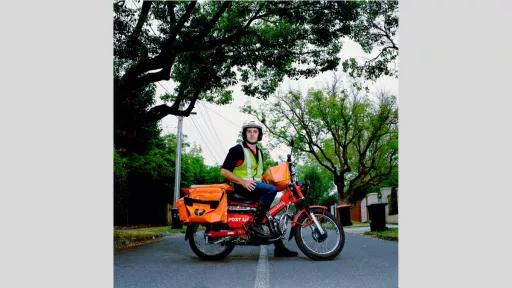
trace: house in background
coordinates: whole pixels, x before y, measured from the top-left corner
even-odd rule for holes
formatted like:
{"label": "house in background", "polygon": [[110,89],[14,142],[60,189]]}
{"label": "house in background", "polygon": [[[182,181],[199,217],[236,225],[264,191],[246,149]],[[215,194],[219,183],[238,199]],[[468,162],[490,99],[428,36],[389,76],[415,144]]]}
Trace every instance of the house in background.
{"label": "house in background", "polygon": [[[385,211],[386,223],[394,224],[398,224],[398,214],[389,215],[391,203],[388,203],[388,196],[391,195],[392,187],[383,187],[380,191],[382,197],[380,201],[379,201],[377,192],[373,193],[369,193],[362,201],[357,201],[350,209],[350,216],[352,221],[363,222],[369,222],[368,210],[367,206],[376,203],[386,203],[389,204],[385,206]],[[340,205],[331,205],[330,207],[330,211],[341,223],[340,214]],[[396,188],[397,196],[398,199],[398,188]]]}
{"label": "house in background", "polygon": [[[366,206],[376,203],[385,203],[389,204],[385,206],[386,223],[398,224],[398,214],[389,215],[390,209],[390,204],[388,200],[390,198],[387,196],[391,195],[392,187],[384,187],[380,189],[381,196],[382,194],[381,202],[379,202],[378,195],[376,192],[367,194],[367,196],[360,202],[361,220],[360,222],[368,222],[368,210]],[[396,188],[397,196],[398,199],[398,188]]]}

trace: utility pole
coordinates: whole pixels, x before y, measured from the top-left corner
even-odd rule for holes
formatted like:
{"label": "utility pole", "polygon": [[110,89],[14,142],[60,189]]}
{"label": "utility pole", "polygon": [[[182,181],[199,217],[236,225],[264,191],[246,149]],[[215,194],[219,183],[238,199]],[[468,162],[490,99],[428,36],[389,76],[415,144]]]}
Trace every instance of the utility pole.
{"label": "utility pole", "polygon": [[[181,228],[182,224],[179,220],[178,213],[176,205],[177,201],[180,197],[181,168],[182,140],[182,134],[183,116],[178,116],[177,137],[176,157],[175,166],[175,173],[174,194],[174,198],[172,203],[171,214],[172,219],[171,224],[172,222],[172,228]],[[191,111],[191,115],[196,113]]]}
{"label": "utility pole", "polygon": [[182,130],[183,116],[178,116],[177,137],[176,159],[175,166],[175,177],[174,194],[173,207],[176,208],[176,203],[179,198],[180,194],[180,190],[181,162],[182,134]]}

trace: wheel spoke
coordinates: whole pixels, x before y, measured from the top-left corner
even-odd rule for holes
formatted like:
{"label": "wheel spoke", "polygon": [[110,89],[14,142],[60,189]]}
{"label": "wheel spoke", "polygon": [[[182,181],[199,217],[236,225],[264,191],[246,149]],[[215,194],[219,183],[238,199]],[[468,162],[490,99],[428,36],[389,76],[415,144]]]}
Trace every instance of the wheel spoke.
{"label": "wheel spoke", "polygon": [[320,236],[318,231],[315,232],[316,228],[315,224],[307,218],[302,221],[301,225],[312,224],[306,227],[310,229],[301,228],[300,232],[303,244],[311,251],[316,254],[323,255],[328,254],[335,250],[338,246],[341,240],[340,233],[339,229],[334,220],[327,216],[314,214],[318,220],[321,227],[327,234],[327,238],[322,240],[319,239]]}

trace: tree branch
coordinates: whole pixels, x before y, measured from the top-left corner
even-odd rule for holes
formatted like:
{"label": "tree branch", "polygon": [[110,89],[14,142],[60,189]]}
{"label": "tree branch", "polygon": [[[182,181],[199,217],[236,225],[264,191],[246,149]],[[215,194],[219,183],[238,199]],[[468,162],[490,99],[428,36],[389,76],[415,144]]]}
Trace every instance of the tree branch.
{"label": "tree branch", "polygon": [[[311,144],[313,140],[310,133],[305,136],[309,139],[306,142],[309,148],[309,150],[299,147],[298,149],[299,151],[312,154],[319,164],[334,175],[336,175],[337,171],[331,167],[321,161],[320,158],[314,148]],[[279,112],[281,116],[285,118],[290,123],[297,134],[302,134],[301,131],[295,124],[297,122],[290,118],[285,111],[278,108],[281,105],[275,105],[274,110]],[[275,136],[276,138],[284,140],[285,142],[289,143],[289,140],[278,133],[268,125],[267,125],[266,121],[262,121],[262,120],[257,114],[255,115],[259,121],[263,123],[263,124],[271,134]],[[284,97],[280,97],[280,101],[286,103],[289,109],[293,109],[291,107]],[[304,126],[303,128],[301,124],[302,130],[304,130]]]}
{"label": "tree branch", "polygon": [[143,1],[143,3],[139,17],[137,21],[137,23],[132,33],[128,39],[128,42],[132,42],[138,39],[144,23],[146,20],[149,13],[150,8],[152,4],[152,2],[148,1]]}
{"label": "tree branch", "polygon": [[393,170],[392,159],[396,154],[397,152],[397,150],[393,150],[393,151],[390,155],[388,161],[389,165],[387,171],[381,172],[383,173],[378,173],[378,171],[376,168],[376,174],[372,176],[367,180],[367,183],[371,183],[376,180],[384,178],[390,175]]}
{"label": "tree branch", "polygon": [[[322,148],[317,142],[318,142],[318,138],[315,142],[312,137],[312,134],[309,128],[310,128],[306,122],[303,113],[304,113],[304,109],[299,109],[301,114],[301,115],[297,114],[297,111],[291,105],[291,104],[286,101],[283,101],[288,107],[290,111],[297,119],[302,128],[306,133],[306,135],[309,141],[307,141],[309,146],[310,146],[310,150],[314,151],[314,147],[316,147],[321,153],[325,160],[331,165],[331,169],[329,169],[333,174],[337,174],[338,173],[336,165],[332,162],[330,158],[328,158],[325,152]],[[317,160],[319,160],[318,156],[314,155]]]}
{"label": "tree branch", "polygon": [[[359,161],[359,166],[360,168],[356,177],[350,181],[349,187],[349,191],[364,184],[365,180],[363,179],[374,171],[379,172],[375,163],[377,160],[378,152],[382,146],[378,147],[378,142],[381,137],[389,133],[390,129],[388,129],[379,133],[383,128],[384,125],[388,122],[390,114],[386,112],[384,116],[380,114],[378,116],[381,120],[373,130],[368,139],[366,144],[362,150],[361,150],[359,145],[355,145],[358,147]],[[372,156],[370,160],[370,164],[366,165],[365,161],[367,160],[368,152],[371,145],[375,146],[375,151]],[[371,175],[370,179],[377,179]],[[370,180],[367,180],[366,183],[369,183]],[[396,153],[394,150],[392,154]],[[389,174],[383,175],[385,176]]]}
{"label": "tree branch", "polygon": [[378,55],[377,55],[373,58],[365,61],[363,68],[365,68],[371,65],[371,63],[379,58],[386,50],[394,48],[390,46],[385,46],[387,47],[382,48]]}
{"label": "tree branch", "polygon": [[191,1],[187,6],[186,10],[182,16],[181,16],[176,25],[170,32],[169,37],[166,41],[164,45],[164,48],[160,54],[164,55],[168,52],[171,47],[169,47],[175,40],[177,36],[181,31],[183,29],[184,25],[189,19],[197,3],[197,1]]}
{"label": "tree branch", "polygon": [[[191,1],[187,6],[186,10],[179,20],[174,29],[170,29],[170,33],[158,55],[150,59],[144,58],[141,59],[135,64],[123,75],[122,80],[127,89],[133,89],[155,82],[163,80],[169,80],[171,68],[174,62],[176,53],[171,53],[177,36],[182,29],[184,25],[189,19],[192,12],[196,5],[197,1]],[[136,78],[139,75],[151,70],[155,70],[158,69],[163,69],[155,73],[148,73],[141,77]],[[172,5],[168,4],[168,13]],[[144,0],[144,4],[148,2]]]}
{"label": "tree branch", "polygon": [[[176,56],[172,55],[170,59],[171,64],[157,72],[147,73],[140,77],[136,77],[135,75],[126,73],[120,81],[124,84],[123,89],[128,91],[139,88],[152,83],[164,80],[170,80],[170,68]],[[140,65],[152,65],[153,62],[156,62],[156,59],[150,59],[151,63],[140,62]],[[132,68],[137,69],[136,66]],[[128,77],[132,77],[131,79]]]}
{"label": "tree branch", "polygon": [[[182,47],[183,51],[207,50],[226,44],[249,33],[249,31],[247,30],[253,21],[260,18],[258,14],[262,11],[263,7],[262,5],[258,10],[253,17],[251,17],[245,25],[230,35],[219,39],[215,39],[204,42],[204,45],[199,46],[195,45],[187,45]],[[187,49],[188,46],[191,49]]]}
{"label": "tree branch", "polygon": [[396,50],[400,50],[399,49],[393,40],[390,34],[384,29],[379,26],[373,22],[372,23],[372,27],[373,27],[380,31],[384,33],[379,35],[386,37],[391,43],[392,46],[390,47]]}
{"label": "tree branch", "polygon": [[171,106],[164,104],[156,106],[150,109],[147,114],[147,121],[155,122],[161,119],[170,114],[180,116],[188,117],[192,111],[194,107],[200,93],[199,91],[194,91],[191,98],[189,105],[185,110],[179,110],[181,101],[177,101]]}
{"label": "tree branch", "polygon": [[192,43],[197,42],[201,42],[207,34],[208,35],[222,15],[232,4],[232,1],[227,1],[223,2],[220,8],[208,22],[198,34],[198,35],[193,38]]}
{"label": "tree branch", "polygon": [[[339,148],[341,144],[340,140],[337,136],[336,129],[335,127],[333,128],[327,116],[327,110],[333,107],[322,107],[321,102],[320,104],[319,99],[315,99],[316,104],[318,105],[319,111],[320,116],[325,126],[333,138],[334,144],[335,155],[340,163],[340,168],[343,170],[344,163],[340,153]],[[342,174],[345,171],[341,171]]]}
{"label": "tree branch", "polygon": [[[174,47],[175,40],[177,36],[182,29],[184,25],[189,19],[192,12],[196,5],[197,1],[191,1],[188,5],[184,14],[180,18],[174,29],[170,29],[170,34],[163,45],[160,53],[156,56],[150,59],[144,58],[141,59],[129,69],[122,77],[122,82],[127,83],[132,81],[139,75],[145,73],[145,72],[162,68],[167,68],[165,72],[170,72],[170,68],[174,62],[175,57],[175,53],[170,53]],[[144,4],[152,2],[145,1],[144,0]],[[165,78],[157,80],[165,80]],[[131,86],[137,86],[136,84]]]}
{"label": "tree branch", "polygon": [[360,150],[360,159],[359,159],[361,166],[365,167],[365,163],[364,163],[366,156],[368,150],[373,143],[379,141],[379,139],[389,131],[389,128],[388,130],[383,132],[384,133],[379,133],[384,127],[384,126],[388,121],[390,117],[390,113],[386,113],[381,110],[377,116],[378,119],[380,120],[374,128],[371,133],[365,146],[361,152]]}
{"label": "tree branch", "polygon": [[152,73],[148,73],[134,81],[133,84],[129,84],[128,86],[133,89],[136,89],[140,87],[148,85],[148,84],[164,80],[166,80],[166,81],[170,79],[170,77],[169,73],[167,73],[166,69],[161,69],[160,71]]}
{"label": "tree branch", "polygon": [[167,1],[166,3],[167,11],[169,15],[170,30],[168,31],[174,30],[176,23],[176,16],[174,11],[175,3],[172,1]]}

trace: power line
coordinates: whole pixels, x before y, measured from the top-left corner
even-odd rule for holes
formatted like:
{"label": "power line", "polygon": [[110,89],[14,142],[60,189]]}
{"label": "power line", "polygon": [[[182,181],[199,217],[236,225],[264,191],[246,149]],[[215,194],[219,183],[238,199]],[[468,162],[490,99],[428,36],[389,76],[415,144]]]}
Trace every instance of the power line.
{"label": "power line", "polygon": [[203,108],[203,109],[206,113],[208,120],[210,120],[206,123],[211,125],[209,126],[213,128],[212,129],[211,131],[213,131],[214,137],[217,141],[221,149],[225,150],[225,148],[223,144],[222,145],[222,141],[218,135],[217,131],[209,114],[205,104],[201,102],[199,102]]}
{"label": "power line", "polygon": [[201,138],[204,142],[203,143],[206,147],[206,148],[213,157],[217,163],[221,163],[221,162],[217,156],[217,151],[216,151],[210,147],[212,146],[207,142],[209,142],[205,136],[202,131],[198,126],[199,126],[199,122],[196,122],[193,118],[192,120],[194,125],[198,130],[198,132]]}
{"label": "power line", "polygon": [[207,108],[208,110],[213,112],[219,116],[227,122],[231,124],[233,126],[237,128],[239,128],[240,125],[235,123],[232,121],[224,117],[224,116],[213,109],[211,109],[206,106],[205,105],[206,110]]}
{"label": "power line", "polygon": [[169,94],[172,94],[158,81],[157,83]]}
{"label": "power line", "polygon": [[[206,147],[209,153],[214,159],[217,163],[221,163],[220,162],[216,156],[210,149],[209,145],[206,145]],[[191,117],[192,123],[195,127],[200,135],[200,136],[202,139],[206,139],[202,134],[201,130],[200,130],[196,124],[194,119],[192,118]]]}
{"label": "power line", "polygon": [[[214,142],[210,140],[210,138],[212,136],[211,132],[210,134],[206,133],[206,131],[211,131],[211,127],[210,129],[206,123],[206,129],[202,129],[201,125],[204,125],[200,123],[202,122],[204,123],[205,121],[201,116],[199,113],[200,119],[203,121],[199,121],[199,119],[197,119],[197,125],[204,140],[207,142],[209,148],[210,146],[212,150],[217,155],[223,155],[223,152],[219,152],[220,150],[213,148],[215,145],[214,146],[210,145]],[[215,146],[218,148],[219,148],[219,146]],[[209,137],[205,137],[207,136],[211,136]]]}

